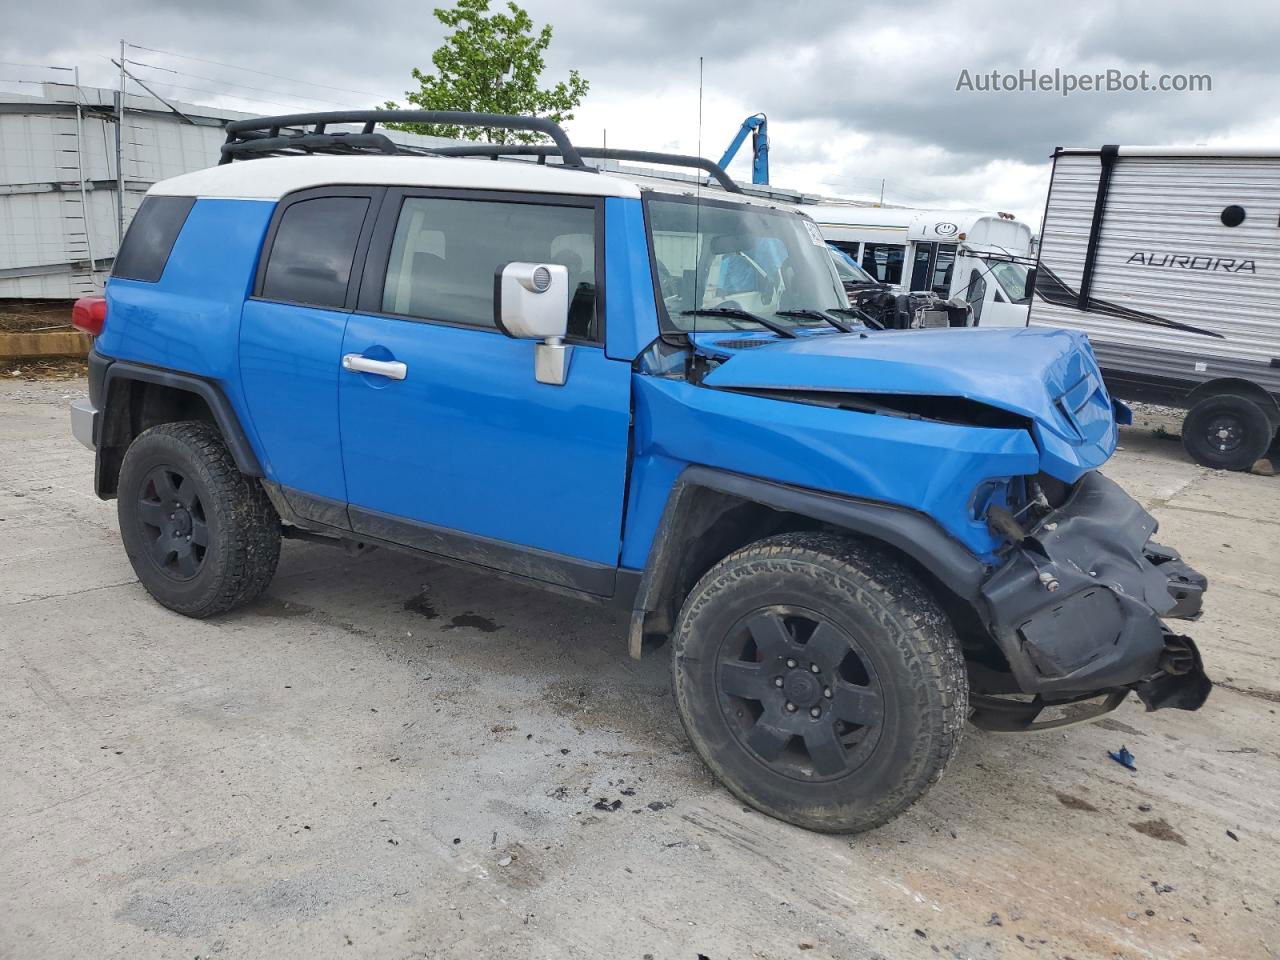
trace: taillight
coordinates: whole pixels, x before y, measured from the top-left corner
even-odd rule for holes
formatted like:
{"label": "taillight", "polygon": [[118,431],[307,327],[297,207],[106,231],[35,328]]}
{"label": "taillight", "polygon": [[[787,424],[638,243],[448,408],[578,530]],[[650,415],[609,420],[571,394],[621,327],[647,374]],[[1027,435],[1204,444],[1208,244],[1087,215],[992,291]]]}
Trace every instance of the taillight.
{"label": "taillight", "polygon": [[105,297],[95,296],[81,298],[76,301],[72,309],[71,321],[73,326],[80,330],[93,336],[101,334],[105,324],[107,309]]}

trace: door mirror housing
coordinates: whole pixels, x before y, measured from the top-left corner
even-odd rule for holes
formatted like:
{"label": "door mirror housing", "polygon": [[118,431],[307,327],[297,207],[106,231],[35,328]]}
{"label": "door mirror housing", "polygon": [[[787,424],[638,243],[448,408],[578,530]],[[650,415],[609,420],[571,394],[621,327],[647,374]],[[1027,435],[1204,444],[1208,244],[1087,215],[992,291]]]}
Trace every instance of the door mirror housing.
{"label": "door mirror housing", "polygon": [[535,380],[552,385],[563,385],[566,381],[572,348],[562,343],[567,330],[569,302],[568,268],[562,265],[547,263],[511,262],[499,268],[495,275],[494,307],[496,327],[510,338],[542,341],[535,346]]}
{"label": "door mirror housing", "polygon": [[546,263],[510,262],[499,268],[495,277],[495,323],[502,332],[511,338],[540,340],[561,339],[566,335],[569,301],[568,268],[562,265]]}

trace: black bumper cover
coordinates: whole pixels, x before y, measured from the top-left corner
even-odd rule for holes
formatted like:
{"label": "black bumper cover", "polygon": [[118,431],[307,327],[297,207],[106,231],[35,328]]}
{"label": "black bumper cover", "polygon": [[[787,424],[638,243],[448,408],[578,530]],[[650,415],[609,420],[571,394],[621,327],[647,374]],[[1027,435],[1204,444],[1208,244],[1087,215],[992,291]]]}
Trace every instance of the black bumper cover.
{"label": "black bumper cover", "polygon": [[991,611],[990,630],[1009,663],[1016,690],[991,690],[995,693],[1034,693],[1049,702],[1132,688],[1150,709],[1170,707],[1193,710],[1204,704],[1212,685],[1204,672],[1198,650],[1189,638],[1172,633],[1162,619],[1197,619],[1208,581],[1180,559],[1177,552],[1150,541],[1157,521],[1115,483],[1094,471],[1082,477],[1063,506],[1046,517],[1012,550],[1008,560],[985,581],[981,589]]}

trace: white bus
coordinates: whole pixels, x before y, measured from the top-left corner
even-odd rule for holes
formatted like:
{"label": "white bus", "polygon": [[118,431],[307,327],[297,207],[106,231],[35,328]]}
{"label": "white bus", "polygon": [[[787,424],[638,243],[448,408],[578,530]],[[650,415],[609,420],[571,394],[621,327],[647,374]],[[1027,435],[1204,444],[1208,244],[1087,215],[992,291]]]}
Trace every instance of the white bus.
{"label": "white bus", "polygon": [[1033,235],[1030,227],[1007,214],[984,214],[979,212],[872,207],[847,204],[806,204],[801,209],[816,221],[828,242],[851,256],[876,279],[904,291],[932,291],[942,298],[963,297],[972,307],[974,326],[1026,326],[1030,301],[1026,287],[1028,272],[1034,261]]}

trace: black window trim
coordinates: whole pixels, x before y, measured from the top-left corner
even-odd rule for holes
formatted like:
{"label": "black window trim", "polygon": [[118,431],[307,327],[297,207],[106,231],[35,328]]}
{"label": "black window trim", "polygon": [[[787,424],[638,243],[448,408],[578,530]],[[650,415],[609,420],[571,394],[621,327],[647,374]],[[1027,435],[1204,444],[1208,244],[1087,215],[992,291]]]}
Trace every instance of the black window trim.
{"label": "black window trim", "polygon": [[129,238],[128,230],[112,263],[110,278],[143,283],[158,283],[162,280],[173,250],[183,231],[197,200],[195,196],[182,196],[157,194],[145,196],[130,221],[130,231],[145,206],[156,201],[176,201],[186,207],[184,211],[162,260],[159,271],[152,280],[145,277],[127,276],[118,272],[122,260],[121,253],[125,251]]}
{"label": "black window trim", "polygon": [[[355,309],[360,289],[360,282],[370,241],[387,188],[378,186],[371,187],[355,186],[326,186],[302,190],[288,194],[277,203],[260,250],[250,300],[350,313]],[[367,198],[369,201],[353,257],[344,303],[340,306],[268,297],[262,294],[268,264],[280,225],[287,210],[296,203],[326,198]]]}
{"label": "black window trim", "polygon": [[565,343],[604,348],[607,333],[605,283],[605,198],[599,196],[461,188],[387,187],[368,248],[359,296],[354,310],[364,316],[483,332],[506,336],[495,326],[486,326],[443,319],[420,317],[383,311],[381,307],[390,254],[401,210],[406,199],[416,198],[518,203],[530,205],[589,208],[594,211],[595,287],[596,336],[592,338],[565,336]]}

